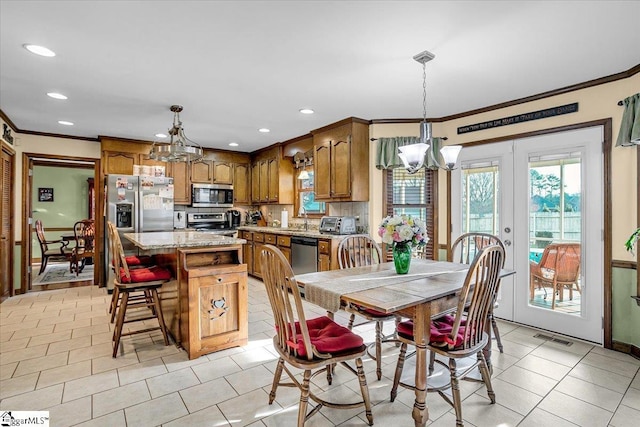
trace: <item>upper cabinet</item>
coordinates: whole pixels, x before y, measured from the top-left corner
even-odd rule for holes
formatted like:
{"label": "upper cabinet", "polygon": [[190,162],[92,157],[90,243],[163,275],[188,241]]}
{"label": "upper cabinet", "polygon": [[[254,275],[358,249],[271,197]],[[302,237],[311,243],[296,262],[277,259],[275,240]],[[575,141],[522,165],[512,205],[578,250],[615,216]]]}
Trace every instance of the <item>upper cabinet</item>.
{"label": "upper cabinet", "polygon": [[314,179],[315,199],[325,201],[369,201],[369,159],[368,122],[355,118],[350,118],[311,132],[313,136],[314,152]]}
{"label": "upper cabinet", "polygon": [[235,163],[233,170],[234,200],[234,204],[243,205],[251,205],[251,189],[250,176],[251,172],[249,163]]}
{"label": "upper cabinet", "polygon": [[290,159],[286,159],[283,155],[281,146],[275,146],[264,151],[255,156],[251,169],[252,171],[251,181],[252,193],[252,202],[263,204],[293,204],[294,195],[293,186],[293,164]]}
{"label": "upper cabinet", "polygon": [[234,184],[234,174],[233,176],[234,163],[229,161],[222,161],[204,160],[202,161],[191,163],[191,181],[194,183],[225,184],[231,185]]}

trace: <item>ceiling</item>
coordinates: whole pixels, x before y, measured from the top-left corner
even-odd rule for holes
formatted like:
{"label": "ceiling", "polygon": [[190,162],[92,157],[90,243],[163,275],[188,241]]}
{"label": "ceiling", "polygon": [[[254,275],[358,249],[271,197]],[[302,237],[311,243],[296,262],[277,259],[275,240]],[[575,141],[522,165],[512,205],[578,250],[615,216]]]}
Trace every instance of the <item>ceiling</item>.
{"label": "ceiling", "polygon": [[[637,30],[640,1],[228,1],[0,1],[0,109],[21,130],[95,138],[99,135],[154,141],[156,133],[166,132],[174,120],[169,108],[173,103],[185,106],[181,116],[187,137],[205,147],[250,151],[303,135],[310,131],[351,116],[367,119],[422,118],[422,66],[411,58],[426,49],[437,57],[427,64],[427,116],[437,118],[498,104],[629,70],[640,63],[640,41]],[[28,43],[46,46],[58,54],[53,59],[33,55],[21,46]],[[59,92],[69,97],[64,101],[48,98],[46,92]],[[314,115],[301,115],[300,108],[313,108]],[[72,121],[74,126],[59,125],[58,120]],[[258,133],[262,126],[270,129],[271,133]],[[237,148],[229,148],[230,141],[239,143]]]}

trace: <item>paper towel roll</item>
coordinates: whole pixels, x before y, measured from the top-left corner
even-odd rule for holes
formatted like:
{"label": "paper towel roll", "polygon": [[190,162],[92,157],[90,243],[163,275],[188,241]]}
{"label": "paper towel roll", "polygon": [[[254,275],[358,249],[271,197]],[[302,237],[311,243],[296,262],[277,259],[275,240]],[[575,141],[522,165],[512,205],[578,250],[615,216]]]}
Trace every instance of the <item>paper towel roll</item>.
{"label": "paper towel roll", "polygon": [[288,212],[287,210],[283,210],[281,213],[281,228],[288,228]]}

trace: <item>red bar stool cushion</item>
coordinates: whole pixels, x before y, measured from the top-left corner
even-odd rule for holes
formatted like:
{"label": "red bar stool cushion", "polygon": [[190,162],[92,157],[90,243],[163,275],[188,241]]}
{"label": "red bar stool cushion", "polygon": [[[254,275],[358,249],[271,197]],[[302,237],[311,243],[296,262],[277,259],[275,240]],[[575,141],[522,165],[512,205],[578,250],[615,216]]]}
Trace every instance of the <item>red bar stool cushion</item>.
{"label": "red bar stool cushion", "polygon": [[155,281],[162,280],[169,280],[172,276],[170,271],[165,268],[157,266],[151,266],[153,267],[134,269],[130,270],[130,279],[127,277],[123,268],[120,271],[120,283],[138,283]]}

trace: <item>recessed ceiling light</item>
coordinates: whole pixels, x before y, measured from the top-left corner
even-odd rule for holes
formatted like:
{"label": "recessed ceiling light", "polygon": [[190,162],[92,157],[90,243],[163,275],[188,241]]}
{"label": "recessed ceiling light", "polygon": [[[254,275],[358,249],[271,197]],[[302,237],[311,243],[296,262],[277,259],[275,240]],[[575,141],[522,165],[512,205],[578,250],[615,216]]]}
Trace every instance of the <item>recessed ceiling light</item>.
{"label": "recessed ceiling light", "polygon": [[306,114],[313,114],[314,112],[314,110],[308,108],[304,108],[299,110],[301,112],[299,113]]}
{"label": "recessed ceiling light", "polygon": [[59,124],[67,126],[72,126],[75,124],[72,122],[61,120],[57,122],[59,123]]}
{"label": "recessed ceiling light", "polygon": [[240,146],[239,145],[239,144],[235,142],[232,142],[227,145],[234,147]]}
{"label": "recessed ceiling light", "polygon": [[55,99],[63,100],[67,100],[68,98],[68,97],[62,94],[53,92],[49,92],[51,93],[47,93],[48,96]]}
{"label": "recessed ceiling light", "polygon": [[154,135],[156,136],[154,137],[161,138],[167,138],[167,135],[162,133],[158,133]]}
{"label": "recessed ceiling light", "polygon": [[260,132],[265,133],[269,133],[270,131],[270,129],[265,128],[261,128],[257,130]]}
{"label": "recessed ceiling light", "polygon": [[45,47],[36,45],[28,44],[23,44],[24,48],[35,54],[42,56],[48,57],[52,57],[56,56],[55,52],[54,52],[49,49]]}

